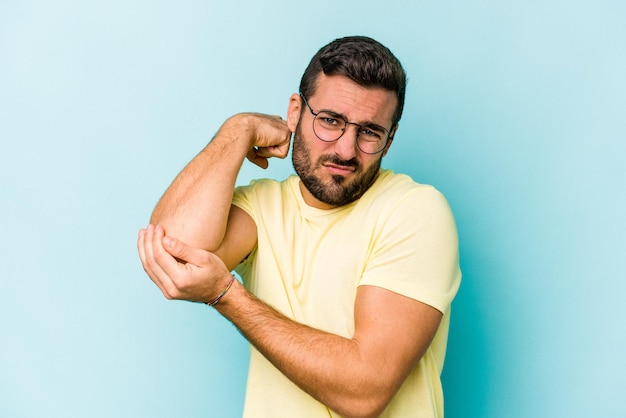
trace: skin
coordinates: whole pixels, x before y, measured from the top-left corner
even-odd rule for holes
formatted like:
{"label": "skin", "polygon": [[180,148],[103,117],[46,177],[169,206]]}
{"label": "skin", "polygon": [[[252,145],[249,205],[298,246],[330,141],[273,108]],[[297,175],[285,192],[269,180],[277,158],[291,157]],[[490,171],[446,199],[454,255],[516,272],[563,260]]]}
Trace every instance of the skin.
{"label": "skin", "polygon": [[[295,131],[293,157],[294,166],[301,180],[300,187],[306,202],[311,206],[326,209],[346,204],[359,198],[373,183],[377,177],[382,158],[387,152],[391,144],[390,139],[384,150],[377,154],[364,154],[356,147],[357,127],[349,124],[344,134],[335,142],[324,142],[316,139],[315,134],[311,135],[314,116],[301,102],[299,96],[293,95],[290,101],[289,128]],[[373,123],[390,128],[393,113],[397,104],[397,99],[394,93],[381,89],[366,89],[343,77],[337,79],[322,75],[316,86],[316,93],[308,102],[316,110],[331,110],[346,117],[349,121],[361,124]],[[310,137],[305,139],[302,124],[306,127]],[[297,115],[302,119],[298,119],[295,126],[293,118]]]}
{"label": "skin", "polygon": [[[301,127],[299,124],[294,135],[293,162],[296,171],[301,180],[301,185],[318,201],[331,206],[339,206],[348,204],[357,199],[373,184],[379,173],[381,158],[377,164],[370,165],[364,172],[361,164],[355,158],[348,160],[342,160],[335,154],[326,155],[317,160],[311,158],[312,151],[306,142],[302,138]],[[333,174],[331,184],[323,182],[315,173],[315,167],[336,167],[342,170],[347,170],[358,173],[358,177],[350,181],[346,181],[346,176],[342,174]]]}
{"label": "skin", "polygon": [[[317,139],[312,130],[312,117],[295,93],[290,97],[287,120],[260,114],[239,114],[227,120],[210,144],[194,158],[176,178],[156,207],[150,225],[139,232],[138,249],[144,269],[166,298],[206,302],[211,300],[225,288],[230,279],[230,271],[255,247],[257,240],[256,223],[243,211],[230,205],[236,176],[245,158],[266,168],[270,157],[286,157],[291,134],[301,120],[299,140],[307,150],[311,163],[307,170],[333,194],[341,193],[340,186],[360,181],[369,168],[377,167],[390,145],[379,155],[366,155],[356,148],[356,132],[352,126],[336,143],[325,143]],[[378,287],[360,286],[357,291],[354,314],[355,332],[350,339],[318,330],[291,320],[251,294],[236,280],[215,308],[235,325],[250,342],[276,367],[303,390],[341,415],[348,417],[373,417],[381,413],[429,346],[443,315],[437,310],[420,302]],[[392,93],[381,89],[362,88],[344,76],[319,76],[316,92],[309,99],[314,109],[327,108],[342,114],[349,120],[361,124],[370,122],[389,127],[396,102]],[[329,210],[336,205],[318,199],[301,181],[300,190],[307,205]],[[356,166],[337,165],[336,160],[357,162]],[[345,179],[338,184],[337,175]],[[335,155],[332,163],[328,155]]]}

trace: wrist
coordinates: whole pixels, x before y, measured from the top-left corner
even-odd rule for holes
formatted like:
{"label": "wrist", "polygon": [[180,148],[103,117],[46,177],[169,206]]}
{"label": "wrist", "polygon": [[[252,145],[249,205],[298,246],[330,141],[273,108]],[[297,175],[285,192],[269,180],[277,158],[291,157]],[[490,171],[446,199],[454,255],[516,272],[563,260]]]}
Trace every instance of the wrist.
{"label": "wrist", "polygon": [[225,136],[228,147],[232,149],[232,145],[239,146],[246,152],[254,146],[255,135],[257,127],[256,124],[255,119],[251,113],[239,113],[232,116],[225,121],[219,131],[217,136]]}
{"label": "wrist", "polygon": [[212,307],[218,304],[224,297],[228,292],[236,280],[234,275],[230,275],[230,277],[226,285],[222,291],[221,293],[211,300],[207,302],[205,302],[205,304]]}
{"label": "wrist", "polygon": [[235,279],[232,283],[230,288],[226,294],[222,298],[218,304],[214,305],[214,308],[222,315],[234,323],[233,319],[239,316],[242,312],[242,307],[245,312],[248,306],[248,300],[251,296],[254,300],[254,297],[245,287],[241,281]]}

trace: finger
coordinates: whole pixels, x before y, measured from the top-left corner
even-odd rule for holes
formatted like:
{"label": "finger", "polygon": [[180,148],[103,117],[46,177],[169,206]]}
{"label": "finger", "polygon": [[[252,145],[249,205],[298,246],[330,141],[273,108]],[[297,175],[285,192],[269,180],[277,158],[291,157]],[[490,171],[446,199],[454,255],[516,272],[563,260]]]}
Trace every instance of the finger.
{"label": "finger", "polygon": [[280,154],[282,157],[280,158],[284,158],[288,155],[291,143],[291,133],[290,131],[285,141],[277,146],[278,151],[279,149]]}
{"label": "finger", "polygon": [[190,246],[181,241],[169,236],[164,236],[162,241],[163,243],[163,247],[169,254],[175,258],[183,261],[186,263],[197,266],[201,266],[207,264],[208,260],[208,252],[202,249]]}
{"label": "finger", "polygon": [[291,141],[291,137],[289,134],[282,142],[264,147],[256,147],[253,149],[257,157],[269,158],[274,157],[281,158],[285,158],[288,154],[289,149]]}
{"label": "finger", "polygon": [[289,141],[291,137],[291,132],[286,121],[279,116],[273,116],[261,115],[265,118],[257,126],[257,130],[256,132],[257,136],[255,145],[262,147],[269,147],[284,143],[285,141]]}
{"label": "finger", "polygon": [[145,269],[145,258],[144,239],[146,230],[143,228],[139,230],[137,242],[137,248],[140,260]]}
{"label": "finger", "polygon": [[140,256],[144,269],[148,275],[152,278],[153,274],[151,242],[152,238],[151,237],[153,227],[154,226],[150,225],[140,232],[138,247],[140,248]]}
{"label": "finger", "polygon": [[257,158],[261,158],[266,159],[277,156],[276,155],[274,151],[273,151],[275,147],[273,146],[269,146],[271,147],[260,147],[255,150],[255,157]]}
{"label": "finger", "polygon": [[[166,240],[165,239],[165,232],[162,226],[157,225],[154,230],[152,245],[153,254],[160,271],[160,277],[169,294],[175,298],[180,298],[182,295],[181,291],[185,289],[188,284],[192,265],[206,264],[206,251],[189,246],[179,241],[174,247],[173,251],[179,251],[178,255],[171,254],[164,246],[165,241],[171,244],[177,240],[170,237]],[[188,263],[187,264],[181,263],[176,260],[176,257]]]}
{"label": "finger", "polygon": [[142,240],[141,247],[143,251],[143,256],[142,263],[146,272],[153,282],[162,290],[162,285],[157,273],[158,267],[155,262],[153,257],[152,246],[152,237],[154,229],[153,225],[149,225],[144,231],[142,235]]}
{"label": "finger", "polygon": [[145,253],[145,261],[144,268],[153,282],[158,286],[166,298],[172,299],[172,293],[170,290],[173,286],[171,279],[165,274],[155,257],[154,250],[154,242],[155,228],[153,225],[149,225],[144,234],[143,246]]}
{"label": "finger", "polygon": [[139,256],[144,270],[150,278],[156,284],[160,287],[160,283],[155,282],[156,277],[154,275],[147,259],[146,252],[146,240],[147,228],[145,229],[140,229],[137,244]]}
{"label": "finger", "polygon": [[[205,250],[193,247],[171,237],[165,236],[165,231],[161,226],[157,225],[154,232],[153,245],[154,256],[163,274],[170,280],[164,283],[167,288],[167,292],[173,299],[198,300],[203,300],[202,293],[202,282],[207,282],[204,279],[199,281],[198,273],[205,271],[205,267],[213,265],[211,257],[215,257]],[[177,261],[177,258],[183,261],[183,263]]]}
{"label": "finger", "polygon": [[[291,140],[290,142],[290,138],[287,139],[287,140],[281,143],[271,147],[269,147],[266,149],[270,156],[279,158],[283,159],[287,157],[289,151]],[[262,156],[266,156],[267,155],[261,154]]]}
{"label": "finger", "polygon": [[171,264],[178,265],[178,263],[163,247],[163,239],[165,235],[163,227],[159,225],[154,227],[154,231],[151,238],[150,246],[152,251],[152,255],[155,262],[155,270],[161,275],[165,275],[172,279],[172,278],[165,269],[172,271]]}
{"label": "finger", "polygon": [[247,153],[246,157],[249,161],[262,168],[265,169],[269,166],[269,162],[268,162],[267,158],[258,156],[257,152],[258,150],[254,147],[250,149],[251,150]]}

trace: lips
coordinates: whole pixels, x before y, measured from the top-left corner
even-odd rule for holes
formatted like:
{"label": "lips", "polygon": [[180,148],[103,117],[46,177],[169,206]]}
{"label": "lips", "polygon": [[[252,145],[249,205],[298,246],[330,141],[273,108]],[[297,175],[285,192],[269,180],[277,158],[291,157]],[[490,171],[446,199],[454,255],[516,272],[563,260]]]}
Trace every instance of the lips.
{"label": "lips", "polygon": [[332,174],[347,175],[354,172],[355,171],[355,167],[353,166],[340,164],[336,164],[327,162],[322,165]]}

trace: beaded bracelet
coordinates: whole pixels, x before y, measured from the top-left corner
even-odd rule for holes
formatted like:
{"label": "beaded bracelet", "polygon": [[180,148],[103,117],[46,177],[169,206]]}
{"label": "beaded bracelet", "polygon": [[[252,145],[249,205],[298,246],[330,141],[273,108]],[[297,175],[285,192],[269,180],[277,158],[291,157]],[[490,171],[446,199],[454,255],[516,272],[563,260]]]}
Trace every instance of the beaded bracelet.
{"label": "beaded bracelet", "polygon": [[234,280],[235,280],[235,276],[231,274],[231,278],[225,289],[219,294],[216,298],[209,302],[206,302],[206,305],[211,306],[213,306],[217,304],[228,291],[232,285]]}

